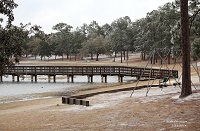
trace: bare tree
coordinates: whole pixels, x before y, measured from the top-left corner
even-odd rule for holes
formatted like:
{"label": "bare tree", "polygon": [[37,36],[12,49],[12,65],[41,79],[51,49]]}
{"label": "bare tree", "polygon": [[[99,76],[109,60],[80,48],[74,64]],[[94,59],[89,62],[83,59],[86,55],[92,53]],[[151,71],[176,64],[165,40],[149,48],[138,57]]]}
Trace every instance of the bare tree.
{"label": "bare tree", "polygon": [[191,85],[191,79],[190,62],[190,51],[191,49],[189,37],[189,24],[188,7],[188,0],[180,0],[181,4],[181,40],[183,56],[182,61],[182,88],[180,98],[185,97],[191,94],[192,94]]}

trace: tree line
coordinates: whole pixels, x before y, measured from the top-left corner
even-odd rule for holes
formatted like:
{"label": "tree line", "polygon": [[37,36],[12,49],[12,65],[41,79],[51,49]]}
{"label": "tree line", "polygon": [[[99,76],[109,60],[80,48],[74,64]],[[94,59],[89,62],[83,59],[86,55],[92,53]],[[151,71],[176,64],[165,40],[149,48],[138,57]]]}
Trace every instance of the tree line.
{"label": "tree line", "polygon": [[[1,6],[6,8],[1,9],[0,13],[8,16],[8,23],[6,27],[3,27],[0,23],[0,44],[1,42],[0,51],[1,61],[6,61],[14,56],[16,57],[32,55],[33,56],[40,56],[41,60],[45,58],[54,55],[56,60],[56,56],[62,56],[62,61],[64,56],[71,60],[72,56],[73,56],[75,60],[79,57],[89,56],[93,59],[99,60],[99,54],[113,55],[114,59],[119,53],[121,57],[121,62],[127,58],[128,52],[141,52],[142,59],[144,59],[155,49],[170,49],[169,58],[178,54],[177,52],[181,49],[180,20],[180,2],[177,0],[171,3],[167,3],[156,10],[147,13],[146,17],[134,21],[133,22],[129,16],[122,17],[115,20],[110,24],[99,25],[97,21],[93,21],[89,24],[84,23],[81,27],[74,28],[66,23],[58,23],[51,28],[57,33],[45,34],[41,26],[28,24],[17,26],[10,24],[15,19],[11,10],[18,6],[13,1],[3,0],[11,3],[10,6],[5,6],[7,2],[0,2]],[[199,5],[200,3],[195,0],[189,0],[190,31],[190,38],[192,51],[191,52],[192,57],[196,60],[200,57],[200,39],[199,35],[200,31],[200,11]],[[155,64],[156,54],[153,61]]]}

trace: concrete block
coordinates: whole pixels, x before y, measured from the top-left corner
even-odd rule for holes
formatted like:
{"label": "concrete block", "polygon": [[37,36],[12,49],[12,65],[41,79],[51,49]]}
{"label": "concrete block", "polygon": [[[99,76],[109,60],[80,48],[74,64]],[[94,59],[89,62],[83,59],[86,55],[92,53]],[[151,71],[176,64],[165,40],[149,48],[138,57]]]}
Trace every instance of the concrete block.
{"label": "concrete block", "polygon": [[76,105],[82,105],[82,101],[84,100],[78,99],[76,99]]}
{"label": "concrete block", "polygon": [[66,101],[65,97],[62,97],[62,103],[65,104],[65,99]]}
{"label": "concrete block", "polygon": [[69,98],[69,104],[72,105],[76,103],[76,98]]}
{"label": "concrete block", "polygon": [[89,101],[83,100],[82,101],[82,105],[85,106],[89,106]]}
{"label": "concrete block", "polygon": [[70,102],[70,100],[68,96],[66,99],[66,102],[64,103],[69,104]]}
{"label": "concrete block", "polygon": [[62,97],[62,103],[65,104],[69,104],[69,97]]}

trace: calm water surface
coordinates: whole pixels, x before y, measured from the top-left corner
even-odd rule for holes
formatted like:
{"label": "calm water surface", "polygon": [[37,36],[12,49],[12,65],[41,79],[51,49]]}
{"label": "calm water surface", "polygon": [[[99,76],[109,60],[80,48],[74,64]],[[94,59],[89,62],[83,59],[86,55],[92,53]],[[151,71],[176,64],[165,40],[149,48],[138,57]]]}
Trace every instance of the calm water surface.
{"label": "calm water surface", "polygon": [[[0,103],[8,102],[13,101],[35,99],[43,97],[41,95],[37,95],[35,94],[40,94],[62,92],[70,92],[70,91],[72,88],[76,90],[76,86],[78,89],[78,87],[90,85],[91,86],[96,84],[101,83],[101,77],[99,76],[94,76],[93,79],[94,83],[92,84],[87,82],[87,76],[75,76],[74,81],[74,83],[67,83],[67,79],[66,76],[57,76],[56,79],[56,83],[53,83],[51,79],[51,83],[48,83],[48,77],[46,76],[38,76],[38,82],[36,83],[31,83],[30,76],[23,76],[26,78],[20,78],[20,82],[10,82],[12,81],[12,77],[10,76],[4,76],[3,79],[3,83],[0,83]],[[108,76],[108,83],[117,83],[118,79],[118,77],[116,76]],[[133,77],[124,77],[124,81],[133,80]],[[51,96],[44,96],[47,97],[53,97]]]}

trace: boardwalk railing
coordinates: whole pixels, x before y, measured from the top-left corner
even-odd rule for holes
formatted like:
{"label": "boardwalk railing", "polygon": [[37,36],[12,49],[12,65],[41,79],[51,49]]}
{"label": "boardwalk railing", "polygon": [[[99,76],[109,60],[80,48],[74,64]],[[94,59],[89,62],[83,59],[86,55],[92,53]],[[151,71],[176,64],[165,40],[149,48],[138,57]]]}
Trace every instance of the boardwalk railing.
{"label": "boardwalk railing", "polygon": [[4,71],[4,74],[7,75],[12,75],[16,76],[21,75],[35,75],[33,76],[40,75],[48,75],[52,76],[59,75],[110,75],[125,76],[140,77],[140,76],[144,77],[157,78],[170,77],[172,78],[173,77],[177,78],[178,76],[178,71],[176,70],[167,70],[163,69],[147,68],[131,67],[121,66],[14,66],[10,67],[6,67]]}

